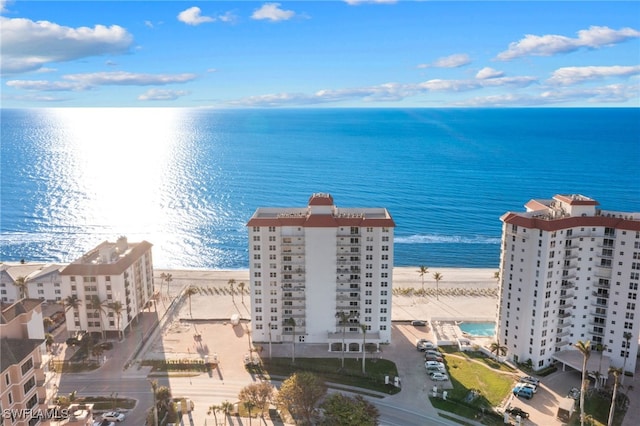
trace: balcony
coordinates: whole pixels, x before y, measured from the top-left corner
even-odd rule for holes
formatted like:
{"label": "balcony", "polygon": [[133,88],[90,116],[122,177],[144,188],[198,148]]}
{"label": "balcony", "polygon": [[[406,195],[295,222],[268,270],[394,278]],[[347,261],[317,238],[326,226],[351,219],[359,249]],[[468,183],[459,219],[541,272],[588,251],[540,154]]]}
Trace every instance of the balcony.
{"label": "balcony", "polygon": [[565,312],[561,310],[560,312],[559,310],[557,317],[562,319],[563,318],[567,318],[571,316],[571,313],[567,312]]}
{"label": "balcony", "polygon": [[[562,319],[562,321],[558,323],[558,328],[562,329],[571,325],[572,323],[570,320],[566,319]],[[563,318],[567,318],[565,315],[564,317],[560,317]]]}
{"label": "balcony", "polygon": [[343,277],[337,277],[336,282],[339,284],[360,284],[361,280],[360,278],[354,279]]}
{"label": "balcony", "polygon": [[604,330],[600,331],[595,328],[589,331],[593,334],[596,336],[604,336]]}
{"label": "balcony", "polygon": [[601,308],[607,308],[608,306],[609,305],[605,302],[600,302],[597,300],[592,300],[590,304],[593,306]]}
{"label": "balcony", "polygon": [[607,282],[602,283],[598,281],[593,283],[596,288],[609,289],[610,289],[610,284],[611,283]]}
{"label": "balcony", "polygon": [[599,292],[593,291],[592,294],[594,297],[603,298],[609,298],[609,293],[607,292]]}
{"label": "balcony", "polygon": [[574,292],[568,292],[564,290],[561,290],[560,297],[559,295],[560,299],[574,298],[575,294]]}
{"label": "balcony", "polygon": [[565,290],[570,289],[575,287],[575,283],[572,281],[567,280],[563,280],[561,285],[561,289]]}
{"label": "balcony", "polygon": [[561,341],[556,343],[555,346],[561,348],[565,346],[570,344],[571,343],[567,340],[563,340]]}

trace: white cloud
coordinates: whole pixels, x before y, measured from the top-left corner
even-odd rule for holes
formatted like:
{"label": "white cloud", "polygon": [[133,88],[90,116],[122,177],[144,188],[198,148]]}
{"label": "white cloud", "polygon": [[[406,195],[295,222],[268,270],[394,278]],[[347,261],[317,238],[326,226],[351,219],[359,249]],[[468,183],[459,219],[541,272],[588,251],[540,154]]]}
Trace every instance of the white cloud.
{"label": "white cloud", "polygon": [[166,74],[144,74],[124,72],[120,72],[106,72],[79,74],[72,74],[63,76],[61,81],[29,80],[11,80],[6,83],[9,87],[26,90],[43,91],[78,91],[89,90],[98,86],[115,85],[132,85],[136,86],[155,85],[159,85],[190,82],[197,77],[195,74],[178,74],[174,75]]}
{"label": "white cloud", "polygon": [[459,92],[477,90],[487,87],[507,86],[512,87],[526,87],[538,81],[533,77],[521,76],[523,77],[507,77],[487,79],[465,80],[432,80],[417,84],[387,83],[368,87],[320,90],[312,94],[288,93],[282,93],[248,97],[230,103],[237,106],[268,107],[317,104],[352,100],[361,100],[366,102],[399,101],[409,97],[430,92]]}
{"label": "white cloud", "polygon": [[179,13],[177,17],[178,20],[188,25],[196,26],[201,24],[215,21],[215,18],[201,15],[201,8],[193,6]]}
{"label": "white cloud", "polygon": [[501,77],[504,75],[504,72],[496,70],[490,67],[485,67],[478,71],[476,75],[477,80],[478,79],[487,79]]}
{"label": "white cloud", "polygon": [[187,91],[173,90],[155,89],[151,89],[138,96],[138,100],[145,101],[171,100],[175,100],[183,96],[190,94],[191,93]]}
{"label": "white cloud", "polygon": [[470,57],[466,54],[455,54],[449,56],[440,58],[430,64],[422,64],[418,65],[418,68],[428,68],[432,67],[439,68],[455,68],[463,66],[470,63],[471,61]]}
{"label": "white cloud", "polygon": [[288,10],[280,9],[280,3],[266,3],[261,7],[253,12],[251,18],[257,20],[264,20],[279,21],[291,19],[295,16],[295,12]]}
{"label": "white cloud", "polygon": [[547,81],[549,84],[570,85],[590,80],[601,79],[611,77],[626,77],[636,75],[640,75],[640,65],[636,66],[596,66],[574,67],[566,67],[557,69]]}
{"label": "white cloud", "polygon": [[133,41],[133,36],[125,29],[116,25],[109,26],[97,25],[93,28],[85,27],[72,28],[45,21],[33,21],[21,18],[11,19],[0,16],[0,39],[2,39],[2,47],[0,60],[2,73],[18,73],[36,70],[48,63],[70,61],[86,57],[126,53]]}
{"label": "white cloud", "polygon": [[590,48],[595,49],[626,41],[627,40],[640,37],[640,32],[631,28],[623,28],[619,30],[614,30],[607,27],[596,26],[592,26],[587,30],[579,30],[577,38],[572,38],[560,35],[547,35],[539,36],[529,34],[519,41],[510,43],[507,50],[498,54],[497,59],[502,60],[509,60],[525,56],[551,56],[557,54],[573,52],[581,48]]}

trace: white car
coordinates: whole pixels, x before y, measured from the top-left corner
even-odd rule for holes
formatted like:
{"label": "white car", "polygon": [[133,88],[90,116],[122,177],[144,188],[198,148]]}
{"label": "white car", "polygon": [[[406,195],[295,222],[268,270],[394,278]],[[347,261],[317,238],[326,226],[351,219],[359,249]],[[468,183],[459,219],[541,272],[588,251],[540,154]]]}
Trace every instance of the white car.
{"label": "white car", "polygon": [[448,376],[445,374],[441,372],[433,372],[431,373],[430,374],[430,378],[434,381],[446,381],[448,380]]}
{"label": "white car", "polygon": [[115,411],[111,411],[113,412],[107,412],[102,415],[103,420],[111,421],[112,422],[120,422],[124,421],[125,417],[126,416],[122,413]]}
{"label": "white car", "polygon": [[445,366],[442,362],[434,361],[426,361],[424,365],[425,365],[426,370],[431,371],[435,370],[438,371],[443,372],[447,371]]}

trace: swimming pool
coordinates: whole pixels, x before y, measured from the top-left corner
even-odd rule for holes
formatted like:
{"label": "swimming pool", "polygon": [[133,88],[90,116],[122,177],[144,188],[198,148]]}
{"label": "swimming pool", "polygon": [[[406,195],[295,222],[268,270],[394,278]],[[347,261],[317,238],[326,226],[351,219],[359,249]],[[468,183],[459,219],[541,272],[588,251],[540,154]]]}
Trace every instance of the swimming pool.
{"label": "swimming pool", "polygon": [[495,336],[495,328],[496,324],[493,322],[463,322],[458,325],[461,331],[471,336]]}

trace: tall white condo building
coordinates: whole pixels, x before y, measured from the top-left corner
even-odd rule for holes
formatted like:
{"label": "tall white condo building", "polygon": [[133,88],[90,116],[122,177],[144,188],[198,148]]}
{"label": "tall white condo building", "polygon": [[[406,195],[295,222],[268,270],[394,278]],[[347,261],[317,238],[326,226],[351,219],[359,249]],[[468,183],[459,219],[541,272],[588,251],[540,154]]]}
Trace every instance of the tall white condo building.
{"label": "tall white condo building", "polygon": [[269,342],[327,343],[329,350],[341,350],[343,337],[347,351],[361,351],[363,342],[377,345],[391,341],[391,298],[393,265],[394,221],[385,208],[338,208],[330,194],[312,194],[306,207],[288,208],[258,208],[247,224],[249,235],[250,282],[252,315],[252,334],[254,341]]}
{"label": "tall white condo building", "polygon": [[526,212],[519,213],[509,212],[503,215],[500,269],[500,296],[498,309],[497,332],[499,343],[508,349],[508,357],[516,362],[529,363],[535,369],[544,368],[556,361],[581,370],[582,356],[574,346],[577,341],[592,342],[592,358],[606,378],[608,365],[630,371],[635,371],[640,325],[640,301],[638,288],[640,281],[640,214],[601,210],[597,201],[581,195],[555,195],[552,199],[532,200],[525,205]]}

